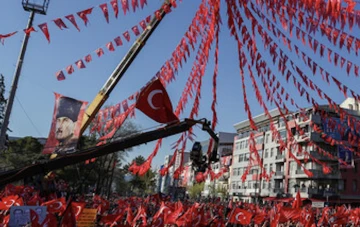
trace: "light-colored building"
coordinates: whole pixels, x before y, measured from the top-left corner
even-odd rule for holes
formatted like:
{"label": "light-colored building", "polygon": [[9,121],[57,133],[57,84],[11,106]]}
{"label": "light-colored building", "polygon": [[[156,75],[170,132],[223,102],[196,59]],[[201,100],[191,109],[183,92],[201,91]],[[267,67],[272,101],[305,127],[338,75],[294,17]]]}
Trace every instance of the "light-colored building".
{"label": "light-colored building", "polygon": [[[211,181],[211,177],[209,175],[207,178],[204,185],[204,189],[201,195],[207,197],[207,196],[216,197],[220,196],[223,197],[228,197],[229,182],[229,167],[231,163],[231,159],[232,155],[234,138],[237,134],[236,133],[220,132],[216,135],[219,137],[219,141],[218,148],[217,152],[220,159],[219,162],[213,163],[211,167],[215,174],[218,174],[222,168],[227,168],[228,172],[225,173],[218,179]],[[210,140],[202,142],[202,148],[203,152],[207,152]]]}
{"label": "light-colored building", "polygon": [[[174,165],[170,167],[168,173],[164,176],[161,177],[161,187],[160,191],[163,193],[168,193],[169,187],[172,186],[178,186],[178,180],[174,180],[174,178],[173,178],[175,170],[180,166],[181,162],[181,154],[180,152],[176,152],[177,156],[175,160],[175,161]],[[166,157],[165,155],[164,165],[162,166],[167,167],[173,157],[173,155],[167,155]],[[188,152],[184,152],[184,158],[183,165],[185,165],[190,159],[190,153]]]}
{"label": "light-colored building", "polygon": [[[329,132],[326,119],[336,119],[333,121],[339,121],[339,115],[330,110],[328,106],[320,106],[316,109],[312,108],[305,109],[299,112],[289,113],[286,117],[291,131],[296,143],[301,149],[288,146],[282,154],[280,150],[280,145],[275,137],[273,138],[268,117],[263,114],[253,117],[258,127],[258,131],[254,133],[255,146],[261,158],[264,168],[268,174],[272,173],[271,181],[267,181],[262,177],[259,165],[253,165],[250,170],[244,183],[241,178],[248,165],[250,157],[249,145],[250,125],[248,120],[237,123],[234,126],[237,132],[237,136],[235,137],[230,180],[230,194],[234,199],[252,202],[259,198],[272,197],[274,198],[294,196],[296,191],[300,190],[302,198],[313,198],[334,201],[341,201],[353,199],[360,199],[358,181],[356,176],[360,173],[357,167],[357,162],[349,161],[353,163],[346,169],[339,165],[338,158],[344,158],[344,149],[337,145],[332,146],[324,141],[316,131],[310,126],[310,122],[314,123],[325,132],[334,136],[339,134],[336,129]],[[283,141],[289,140],[285,126],[285,123],[278,110],[270,111],[272,121],[279,132]],[[347,99],[339,106],[353,116],[359,117],[359,104],[353,100]],[[310,179],[301,166],[290,155],[289,149],[307,170],[311,171],[313,175]],[[322,163],[326,163],[332,170],[330,174],[324,174]],[[318,148],[323,149],[327,153],[337,158],[332,159],[319,152]],[[304,131],[304,135],[299,135],[299,131],[294,127],[297,125]],[[326,117],[322,117],[321,113],[326,113]],[[320,161],[321,163],[314,161],[315,159]],[[351,154],[346,155],[351,158]],[[355,165],[355,169],[350,167]],[[340,138],[333,139],[344,140]]]}

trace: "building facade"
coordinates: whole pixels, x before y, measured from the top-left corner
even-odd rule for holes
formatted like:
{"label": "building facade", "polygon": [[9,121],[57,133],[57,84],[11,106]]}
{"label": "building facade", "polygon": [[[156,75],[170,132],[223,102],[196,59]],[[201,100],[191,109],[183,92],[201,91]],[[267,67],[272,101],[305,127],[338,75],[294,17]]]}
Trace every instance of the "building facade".
{"label": "building facade", "polygon": [[[296,191],[300,190],[302,198],[313,198],[331,201],[343,201],[343,202],[360,199],[359,192],[358,181],[356,177],[360,172],[358,169],[358,162],[351,159],[351,154],[338,145],[331,146],[321,138],[320,134],[314,131],[310,124],[313,123],[317,125],[325,132],[335,137],[339,137],[337,132],[334,132],[334,127],[331,132],[327,131],[327,121],[321,113],[325,112],[327,116],[332,118],[336,121],[340,121],[339,116],[326,106],[321,106],[316,109],[311,108],[305,109],[300,112],[296,112],[286,115],[287,121],[297,145],[302,149],[287,146],[284,152],[280,152],[280,145],[276,138],[272,138],[272,134],[268,117],[263,114],[253,118],[258,127],[258,131],[254,133],[255,146],[262,160],[264,169],[272,176],[269,181],[260,176],[260,166],[255,164],[251,168],[244,183],[241,178],[248,165],[250,157],[249,144],[250,128],[249,121],[243,121],[234,125],[237,135],[234,140],[234,149],[232,159],[232,163],[230,181],[230,196],[237,200],[241,200],[251,202],[257,201],[257,199],[269,197],[277,198],[282,197],[290,197],[294,196]],[[285,122],[281,116],[278,110],[270,111],[272,121],[276,127],[283,141],[289,140],[285,126]],[[354,100],[348,99],[339,106],[356,118],[359,116],[359,106]],[[345,156],[350,159],[350,164],[345,168],[339,164],[338,158],[343,159]],[[316,159],[330,167],[331,167],[331,174],[325,174],[322,165],[314,160]],[[332,156],[337,157],[334,159],[328,156],[318,152],[318,148],[322,149]],[[313,174],[311,178],[305,173],[302,166],[303,166]],[[294,155],[301,163],[301,166],[291,156],[289,150],[291,150]],[[298,131],[295,127],[295,123],[301,128],[304,134],[300,135]],[[333,138],[339,140],[342,138]]]}
{"label": "building facade", "polygon": [[[160,176],[161,185],[160,190],[163,193],[169,193],[169,188],[174,186],[177,187],[179,182],[178,180],[174,180],[173,175],[174,177],[174,171],[180,166],[181,162],[181,154],[180,152],[176,152],[177,157],[176,157],[174,165],[170,167],[168,173],[164,176]],[[173,155],[167,155],[166,157],[165,155],[164,165],[162,166],[167,167],[173,157]],[[184,152],[184,160],[183,165],[185,165],[190,159],[190,153],[188,152]]]}
{"label": "building facade", "polygon": [[[234,138],[237,134],[236,133],[220,132],[216,135],[219,137],[219,141],[218,148],[217,152],[220,159],[218,162],[212,164],[212,169],[216,175],[218,174],[222,168],[227,168],[228,172],[225,173],[218,179],[211,181],[211,179],[209,175],[206,180],[204,185],[204,189],[201,196],[208,197],[208,196],[215,197],[221,196],[222,197],[227,197],[229,192],[229,167],[230,167],[233,148]],[[207,152],[209,144],[209,140],[202,142],[203,152]]]}

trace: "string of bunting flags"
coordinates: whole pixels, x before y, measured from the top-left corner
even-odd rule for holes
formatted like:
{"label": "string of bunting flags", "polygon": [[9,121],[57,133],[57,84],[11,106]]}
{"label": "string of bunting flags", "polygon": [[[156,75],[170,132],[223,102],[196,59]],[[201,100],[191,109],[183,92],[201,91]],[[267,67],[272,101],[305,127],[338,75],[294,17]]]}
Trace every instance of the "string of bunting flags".
{"label": "string of bunting flags", "polygon": [[[346,84],[341,78],[323,65],[321,61],[327,61],[353,78],[359,77],[359,66],[356,60],[360,46],[360,38],[351,33],[355,25],[360,28],[360,11],[355,9],[356,2],[349,0],[343,2],[319,0],[313,1],[262,1],[250,0],[244,1],[226,0],[227,24],[231,35],[237,46],[239,70],[244,107],[250,126],[249,146],[250,156],[248,164],[241,178],[245,182],[252,168],[257,165],[262,173],[252,176],[254,180],[263,178],[268,182],[275,173],[265,168],[257,147],[256,138],[262,135],[254,119],[248,98],[250,88],[268,120],[271,134],[278,144],[280,154],[286,153],[304,172],[309,178],[315,174],[306,168],[306,163],[310,160],[320,166],[324,174],[331,174],[334,169],[297,143],[300,138],[320,154],[337,161],[344,166],[348,165],[344,160],[324,149],[318,144],[309,140],[307,131],[296,120],[296,114],[301,115],[303,121],[309,122],[309,129],[319,134],[323,141],[332,146],[341,146],[359,157],[359,151],[353,147],[360,143],[360,138],[356,132],[360,131],[360,121],[339,107],[332,98],[334,92],[326,92],[319,86],[320,81],[337,88],[345,97],[352,96],[356,101],[360,101],[360,95]],[[146,85],[123,101],[100,111],[93,123],[90,132],[100,134],[99,145],[107,142],[128,117],[135,117],[135,111],[137,104],[142,93],[156,82],[163,89],[174,80],[177,73],[196,50],[190,73],[174,112],[168,98],[167,103],[174,118],[178,120],[192,98],[193,102],[188,118],[192,119],[198,117],[200,104],[202,87],[205,71],[211,54],[210,49],[214,45],[214,68],[212,76],[212,129],[215,130],[218,122],[216,110],[219,51],[219,36],[221,23],[220,12],[220,0],[202,0],[189,27],[170,57],[151,80]],[[174,170],[174,178],[178,179],[183,171],[184,155],[187,141],[193,141],[194,132],[192,127],[189,131],[182,133],[172,146],[174,154],[168,165],[160,170],[160,175],[166,175],[177,160],[180,165]],[[306,111],[297,104],[298,99],[304,99],[312,107],[312,111],[320,116],[321,121],[327,121],[330,128],[339,130],[342,134],[350,127],[346,142],[332,136],[317,123],[310,119]],[[132,164],[129,169],[131,173],[143,176],[151,167],[152,160],[157,154],[162,144],[162,139],[158,139],[153,151],[142,165]],[[93,52],[100,58],[106,48],[110,53],[122,44],[122,37],[119,36]],[[197,173],[196,182],[202,182],[208,177],[215,179],[229,170],[224,165],[216,175],[209,165],[205,173]],[[323,100],[328,103],[329,109],[338,115],[342,123],[332,120],[322,108],[318,100]],[[281,134],[269,110],[274,106],[285,126]],[[72,74],[75,68],[72,64],[56,73],[58,81],[65,79],[64,71],[68,74]],[[80,69],[86,67],[84,62],[91,63],[93,54],[89,54],[74,63]],[[88,21],[87,16],[91,14],[92,8],[79,15],[87,26]],[[144,30],[151,19],[151,15],[139,23]],[[136,37],[140,34],[137,24],[131,28]],[[130,41],[130,31],[125,31],[122,35],[125,40]],[[108,22],[107,9],[103,4],[101,8]],[[294,115],[288,106],[301,110]],[[207,153],[211,154],[213,142],[211,139]],[[161,13],[157,10],[154,15],[158,20]],[[136,0],[132,0],[133,9],[136,10]],[[163,8],[166,13],[170,12],[170,6]],[[59,29],[65,28],[59,20]],[[169,3],[176,8],[174,0]],[[309,47],[309,52],[303,49]],[[317,81],[314,77],[321,77]],[[301,155],[304,161],[300,160]]]}
{"label": "string of bunting flags", "polygon": [[[80,28],[77,22],[75,15],[77,15],[83,22],[86,27],[89,23],[89,15],[91,15],[95,7],[90,7],[90,8],[80,11],[75,14],[70,14],[62,18],[56,18],[51,21],[61,30],[67,29],[69,28],[64,21],[65,18],[68,21],[80,32]],[[108,3],[103,3],[98,6],[104,16],[107,23],[109,23],[109,8],[111,7],[114,15],[117,20],[119,12],[119,7],[118,0],[112,0]],[[146,4],[147,6],[147,0],[131,0],[131,5],[134,13],[138,9],[143,9]],[[50,38],[49,25],[48,27],[49,22],[47,22],[37,25],[37,26],[42,32],[49,43],[50,43]],[[129,0],[120,0],[121,4],[121,7],[125,16],[127,12],[130,12],[130,7]],[[5,39],[9,38],[18,33],[20,31],[16,31],[6,34],[0,34],[0,42],[4,45]],[[34,26],[33,26],[28,29],[23,30],[25,34],[29,35],[33,32],[37,32]],[[175,0],[172,0],[173,3]]]}
{"label": "string of bunting flags", "polygon": [[[257,127],[252,117],[249,103],[247,99],[246,82],[248,77],[255,92],[256,99],[270,121],[270,130],[280,145],[280,152],[287,152],[292,159],[300,166],[309,177],[314,176],[296,156],[304,155],[306,163],[309,159],[323,167],[324,174],[329,174],[334,170],[295,142],[298,141],[289,128],[295,127],[297,132],[306,139],[306,132],[295,122],[296,118],[285,104],[287,102],[298,109],[301,109],[294,99],[288,92],[274,73],[277,69],[288,84],[292,80],[296,92],[318,111],[319,104],[308,89],[317,94],[318,98],[327,100],[331,108],[340,115],[342,119],[347,118],[349,123],[358,127],[358,120],[339,108],[331,98],[311,79],[304,73],[298,65],[283,49],[284,48],[291,52],[295,51],[297,56],[310,70],[314,76],[320,73],[322,80],[331,85],[333,81],[346,98],[349,92],[358,101],[360,96],[325,69],[302,50],[301,47],[291,42],[293,30],[296,30],[296,38],[305,46],[309,46],[313,53],[323,58],[326,49],[328,53],[328,61],[333,62],[342,69],[346,65],[346,74],[358,76],[358,65],[315,37],[316,32],[320,29],[322,36],[326,35],[331,45],[339,45],[340,51],[345,45],[349,53],[355,50],[356,57],[360,47],[358,39],[342,30],[336,29],[336,22],[340,20],[340,24],[343,29],[346,20],[340,18],[347,14],[351,30],[353,26],[351,22],[352,15],[357,15],[357,11],[353,11],[348,7],[343,8],[338,5],[340,14],[336,15],[334,8],[310,7],[308,1],[301,4],[293,3],[286,5],[280,13],[279,3],[247,1],[237,3],[233,0],[227,0],[228,27],[238,46],[240,74],[242,83],[244,104],[252,130],[249,141],[251,158],[241,179],[245,181],[248,174],[253,166],[260,166],[261,174],[255,177],[270,180],[275,172],[271,171],[267,174],[255,145]],[[202,38],[191,72],[175,111],[175,115],[179,116],[184,110],[189,98],[194,98],[194,104],[191,110],[189,118],[193,118],[198,115],[202,80],[208,59],[210,48],[214,41],[216,46],[214,55],[215,63],[213,78],[213,100],[212,105],[214,128],[217,122],[216,109],[216,83],[218,67],[218,38],[220,18],[216,18],[212,15],[218,15],[219,1],[213,0],[211,6],[202,1],[190,27],[177,49],[170,60],[166,62],[159,72],[164,84],[168,83],[174,79],[174,74],[182,64],[180,59],[186,60],[185,51],[190,57],[190,51],[186,42],[187,40],[194,50],[197,37],[201,34]],[[173,145],[174,154],[168,165],[160,170],[161,175],[166,175],[170,167],[174,165],[177,158],[182,162],[187,139],[192,140],[193,132],[191,128],[188,133],[183,133]],[[266,100],[275,105],[285,123],[288,141],[283,139],[273,121],[267,105],[263,98],[261,88],[265,89]],[[135,163],[131,164],[130,173],[142,175],[150,168],[152,159],[157,153],[161,145],[162,139],[156,143],[154,150],[143,165],[139,166]],[[350,149],[352,148],[333,138],[320,129],[315,123],[311,122],[310,127],[321,135],[324,140],[332,145],[342,145]],[[344,161],[325,150],[315,143],[308,141],[309,145],[322,154],[336,160],[345,165]],[[197,182],[203,182],[209,175],[211,179],[215,179],[215,174],[210,168],[204,173],[199,173],[196,177]],[[261,54],[256,46],[256,38],[257,34],[264,40],[263,45],[266,52]],[[174,179],[178,178],[183,169],[182,165],[175,170]],[[359,138],[353,134],[351,144],[359,143]],[[268,53],[272,59],[272,64],[263,58]],[[300,112],[305,121],[309,121],[305,112]],[[260,84],[254,76],[253,67],[255,67]],[[277,23],[279,19],[283,32],[278,28]],[[199,20],[199,12],[206,16]],[[293,119],[289,120],[285,115],[292,115]],[[336,127],[342,128],[343,126],[335,122]],[[178,48],[182,48],[182,55],[178,53]],[[219,172],[223,173],[228,170],[224,168]],[[247,26],[245,20],[251,21]],[[299,9],[296,13],[291,9]],[[299,25],[293,24],[296,20]],[[288,37],[284,32],[290,33]],[[202,23],[197,27],[196,23]],[[167,76],[165,72],[171,72]],[[359,153],[352,149],[355,154]],[[193,28],[197,28],[195,33]],[[321,118],[326,117],[321,114]],[[292,153],[296,150],[296,155]],[[266,16],[270,16],[271,20]]]}
{"label": "string of bunting flags", "polygon": [[[72,64],[55,73],[55,75],[58,81],[66,80],[66,77],[64,71],[69,75],[73,74],[76,68],[81,69],[87,68],[84,62],[88,63],[92,62],[93,58],[92,54],[87,54],[84,58],[80,59],[75,62],[75,67]],[[117,36],[111,41],[110,41],[103,46],[99,47],[94,51],[92,53],[97,55],[99,57],[103,56],[105,53],[104,49],[106,49],[110,52],[114,52],[116,50],[115,47],[120,47],[124,44],[121,36]],[[139,22],[139,25],[144,31],[148,25],[151,21],[153,15],[148,15],[147,17]],[[132,36],[128,30],[122,33],[122,37],[128,42],[130,42]],[[131,29],[133,33],[136,37],[140,35],[140,30],[138,25],[134,25]],[[171,13],[170,5],[165,4],[162,8],[165,13]],[[158,9],[154,12],[154,16],[159,20],[161,19],[161,13]],[[177,7],[176,1],[174,0],[170,2],[173,7]]]}

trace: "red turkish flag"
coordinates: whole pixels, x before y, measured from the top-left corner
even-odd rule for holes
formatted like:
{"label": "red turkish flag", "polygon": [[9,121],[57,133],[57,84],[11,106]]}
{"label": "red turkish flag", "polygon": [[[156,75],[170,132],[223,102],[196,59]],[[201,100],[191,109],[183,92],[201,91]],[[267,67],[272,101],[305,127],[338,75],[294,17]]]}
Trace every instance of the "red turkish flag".
{"label": "red turkish flag", "polygon": [[25,34],[29,36],[31,32],[38,32],[33,28],[35,27],[31,27],[28,29],[24,29],[24,32],[27,33]]}
{"label": "red turkish flag", "polygon": [[146,3],[147,6],[147,1],[145,0],[140,0],[140,5],[142,9]]}
{"label": "red turkish flag", "polygon": [[71,205],[74,212],[74,214],[76,218],[77,221],[78,219],[85,207],[86,203],[84,202],[72,202]]}
{"label": "red turkish flag", "polygon": [[52,213],[47,213],[47,214],[44,220],[41,224],[41,226],[46,226],[50,227],[54,226],[58,226],[57,220],[55,216],[56,215],[50,214]]}
{"label": "red turkish flag", "polygon": [[119,36],[115,38],[114,41],[117,47],[118,46],[122,46],[123,44],[120,36]]}
{"label": "red turkish flag", "polygon": [[70,14],[72,15],[68,15],[64,17],[66,18],[75,26],[78,31],[80,31],[80,30],[76,22],[76,20],[74,16],[75,15]]}
{"label": "red turkish flag", "polygon": [[85,26],[87,26],[89,19],[88,21],[87,15],[91,14],[92,13],[92,9],[94,8],[91,8],[84,10],[77,13],[80,18],[84,21]]}
{"label": "red turkish flag", "polygon": [[102,48],[101,48],[99,48],[95,51],[99,58],[100,57],[104,54],[104,52]]}
{"label": "red turkish flag", "polygon": [[15,32],[9,33],[4,35],[0,34],[0,41],[3,45],[4,43],[4,41],[5,39],[10,37],[16,34],[17,32],[16,30]]}
{"label": "red turkish flag", "polygon": [[110,42],[106,44],[107,49],[112,52],[113,51],[115,51],[115,49],[112,42]]}
{"label": "red turkish flag", "polygon": [[137,25],[136,25],[132,27],[132,30],[136,36],[140,35],[139,29],[138,29]]}
{"label": "red turkish flag", "polygon": [[65,79],[65,77],[63,71],[60,71],[56,73],[56,77],[58,81],[66,80]]}
{"label": "red turkish flag", "polygon": [[59,28],[60,29],[62,30],[63,28],[67,28],[66,24],[65,24],[61,18],[56,18],[58,19],[53,20],[54,22]]}
{"label": "red turkish flag", "polygon": [[46,206],[49,213],[62,213],[66,208],[66,202],[64,197],[61,198],[57,199],[54,199],[41,204],[41,206]]}
{"label": "red turkish flag", "polygon": [[114,13],[116,19],[118,16],[119,9],[118,8],[118,1],[116,0],[111,0],[110,3],[112,6]]}
{"label": "red turkish flag", "polygon": [[145,20],[147,22],[145,23],[150,23],[151,21],[151,15],[147,16]]}
{"label": "red turkish flag", "polygon": [[253,214],[245,210],[239,208],[235,208],[235,209],[232,213],[232,214],[229,219],[229,223],[234,224],[249,225],[251,221],[251,220]]}
{"label": "red turkish flag", "polygon": [[71,205],[69,205],[66,209],[64,213],[63,217],[61,221],[60,227],[72,227],[76,226],[76,218],[73,209]]}
{"label": "red turkish flag", "polygon": [[129,7],[128,0],[121,0],[123,12],[124,12],[124,15],[126,15],[126,11],[129,11]]}
{"label": "red turkish flag", "polygon": [[103,3],[105,4],[102,4],[99,6],[103,12],[104,16],[106,19],[107,23],[109,23],[109,17],[107,3]]}
{"label": "red turkish flag", "polygon": [[174,121],[179,121],[176,115],[175,117],[170,99],[163,85],[159,79],[156,79],[146,87],[142,90],[136,103],[136,108],[137,108],[149,117],[156,121],[160,123],[166,123]]}
{"label": "red turkish flag", "polygon": [[3,197],[1,202],[0,200],[0,210],[7,210],[11,208],[9,207],[16,206],[22,206],[23,204],[23,200],[17,195],[10,195],[12,196]]}
{"label": "red turkish flag", "polygon": [[157,20],[161,20],[162,16],[161,15],[160,10],[156,10],[158,11],[155,11],[155,15],[157,19]]}
{"label": "red turkish flag", "polygon": [[87,54],[89,55],[85,56],[85,58],[84,58],[87,63],[91,62],[92,61],[92,57],[91,54]]}
{"label": "red turkish flag", "polygon": [[123,33],[124,38],[128,41],[130,41],[130,33],[127,31]]}
{"label": "red turkish flag", "polygon": [[66,67],[66,70],[68,74],[72,74],[74,71],[74,69],[72,65],[70,65]]}
{"label": "red turkish flag", "polygon": [[83,60],[79,59],[81,60],[79,60],[75,63],[79,69],[83,68],[87,68],[86,67],[84,63]]}
{"label": "red turkish flag", "polygon": [[142,20],[139,24],[142,28],[144,31],[146,28],[146,24],[145,20]]}
{"label": "red turkish flag", "polygon": [[33,227],[41,227],[41,225],[39,223],[39,217],[38,215],[34,210],[30,209],[30,213],[31,225]]}

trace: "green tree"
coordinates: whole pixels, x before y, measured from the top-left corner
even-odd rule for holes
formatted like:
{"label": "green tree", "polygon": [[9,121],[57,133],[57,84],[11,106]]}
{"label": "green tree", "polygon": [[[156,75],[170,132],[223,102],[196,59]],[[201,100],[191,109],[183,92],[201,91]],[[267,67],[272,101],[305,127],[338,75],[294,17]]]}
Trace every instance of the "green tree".
{"label": "green tree", "polygon": [[191,199],[195,199],[199,197],[200,195],[201,197],[201,193],[204,189],[204,182],[197,184],[192,185],[194,186],[188,187],[188,189],[187,190],[189,194],[189,196]]}
{"label": "green tree", "polygon": [[[131,179],[129,180],[127,188],[131,190],[131,192],[137,195],[151,194],[154,193],[155,189],[156,182],[155,181],[155,177],[156,173],[151,169],[150,170],[146,172],[144,176],[140,176],[136,175],[135,176],[131,176]],[[135,161],[137,165],[141,165],[142,164],[146,161],[144,157],[140,155],[134,158],[131,163],[124,165],[123,170],[124,175],[129,174],[128,169],[133,162]]]}
{"label": "green tree", "polygon": [[[96,187],[96,194],[110,195],[113,186],[117,186],[119,182],[125,182],[124,178],[124,174],[121,168],[127,154],[132,149],[128,149],[124,151],[120,151],[104,156],[97,158],[95,162],[91,162],[87,164],[83,163],[79,163],[75,165],[66,167],[56,172],[59,177],[65,180],[80,193],[86,193],[89,186]],[[123,137],[135,133],[139,130],[139,126],[130,120],[126,120],[123,124],[117,131],[114,138]],[[97,140],[99,136],[96,133],[92,133],[86,136],[82,136],[79,141],[79,149],[84,149],[96,146]]]}
{"label": "green tree", "polygon": [[43,155],[42,154],[43,145],[35,138],[31,137],[26,137],[12,141],[10,141],[8,150],[1,156],[2,162],[8,165],[18,168],[23,167],[42,160],[45,160],[47,157]]}

